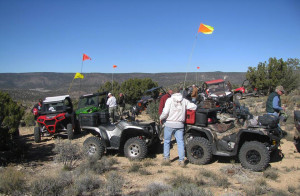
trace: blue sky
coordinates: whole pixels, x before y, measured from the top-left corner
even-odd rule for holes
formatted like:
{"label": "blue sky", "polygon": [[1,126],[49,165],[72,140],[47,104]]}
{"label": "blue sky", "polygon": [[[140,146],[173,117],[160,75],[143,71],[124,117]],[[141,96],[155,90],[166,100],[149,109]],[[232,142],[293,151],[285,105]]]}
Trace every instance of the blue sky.
{"label": "blue sky", "polygon": [[[87,60],[83,62],[83,73],[99,72],[104,73],[121,73],[140,72],[149,73],[172,72],[206,72],[217,71],[246,72],[249,66],[256,66],[260,62],[267,61],[270,57],[283,58],[300,58],[300,0],[253,0],[249,1],[235,0],[212,0],[208,1],[196,0],[153,0],[149,1],[133,0],[39,0],[0,0],[0,73],[42,72],[81,72],[83,52],[91,57],[91,61]],[[197,32],[200,22],[215,27],[213,34],[209,35],[199,34],[196,39]],[[114,64],[119,66],[115,69],[111,68]]]}

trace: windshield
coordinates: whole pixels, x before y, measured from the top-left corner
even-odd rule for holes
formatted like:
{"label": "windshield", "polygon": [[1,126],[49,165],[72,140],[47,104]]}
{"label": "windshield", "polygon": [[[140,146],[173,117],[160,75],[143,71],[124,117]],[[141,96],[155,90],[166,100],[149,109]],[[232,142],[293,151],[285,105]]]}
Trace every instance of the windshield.
{"label": "windshield", "polygon": [[49,103],[43,103],[43,107],[42,111],[45,112],[51,112],[64,111],[64,103],[62,102],[51,102]]}
{"label": "windshield", "polygon": [[225,90],[225,88],[224,83],[219,83],[217,84],[210,84],[208,85],[208,89],[209,89],[211,93],[220,92],[224,92]]}
{"label": "windshield", "polygon": [[79,109],[91,106],[98,107],[105,107],[106,105],[106,95],[101,95],[103,96],[92,96],[84,97],[80,98],[78,105],[78,109]]}

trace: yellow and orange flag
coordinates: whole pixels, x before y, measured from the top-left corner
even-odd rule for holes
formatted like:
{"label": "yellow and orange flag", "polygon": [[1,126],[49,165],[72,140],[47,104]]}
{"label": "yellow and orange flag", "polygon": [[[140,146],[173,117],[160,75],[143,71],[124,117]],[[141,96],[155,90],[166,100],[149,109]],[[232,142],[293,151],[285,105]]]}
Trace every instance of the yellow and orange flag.
{"label": "yellow and orange flag", "polygon": [[80,78],[78,79],[84,79],[84,75],[80,73],[77,72],[74,77],[74,79]]}
{"label": "yellow and orange flag", "polygon": [[117,66],[118,65],[113,65],[113,68],[116,68]]}
{"label": "yellow and orange flag", "polygon": [[212,33],[214,30],[214,28],[208,25],[202,24],[201,22],[199,29],[198,30],[198,34],[200,32],[204,34],[212,34]]}

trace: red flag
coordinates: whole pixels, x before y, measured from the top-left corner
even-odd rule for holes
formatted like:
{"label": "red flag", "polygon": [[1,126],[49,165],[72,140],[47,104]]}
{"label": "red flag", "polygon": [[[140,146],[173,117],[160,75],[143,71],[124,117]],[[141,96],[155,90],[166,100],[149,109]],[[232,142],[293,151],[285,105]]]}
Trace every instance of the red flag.
{"label": "red flag", "polygon": [[113,65],[113,68],[116,68],[117,66],[118,65]]}
{"label": "red flag", "polygon": [[83,54],[83,61],[87,60],[91,60],[91,58],[85,54]]}
{"label": "red flag", "polygon": [[197,68],[198,69],[200,69],[199,65]]}

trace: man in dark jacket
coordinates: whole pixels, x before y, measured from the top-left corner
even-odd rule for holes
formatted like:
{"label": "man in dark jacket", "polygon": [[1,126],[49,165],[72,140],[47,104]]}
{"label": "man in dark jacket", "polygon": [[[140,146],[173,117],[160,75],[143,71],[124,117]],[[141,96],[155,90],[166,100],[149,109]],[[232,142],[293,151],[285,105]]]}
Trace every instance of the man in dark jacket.
{"label": "man in dark jacket", "polygon": [[283,93],[284,95],[284,90],[282,86],[277,86],[274,93],[273,91],[269,96],[266,103],[266,112],[269,114],[275,115],[275,116],[279,117],[280,112],[285,109],[281,106],[281,101],[280,97]]}
{"label": "man in dark jacket", "polygon": [[119,96],[118,103],[119,111],[119,115],[121,118],[124,111],[125,105],[125,99],[123,93],[120,93]]}

